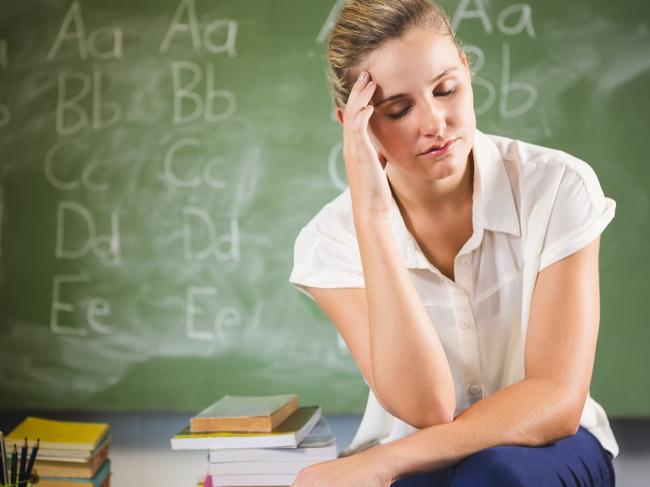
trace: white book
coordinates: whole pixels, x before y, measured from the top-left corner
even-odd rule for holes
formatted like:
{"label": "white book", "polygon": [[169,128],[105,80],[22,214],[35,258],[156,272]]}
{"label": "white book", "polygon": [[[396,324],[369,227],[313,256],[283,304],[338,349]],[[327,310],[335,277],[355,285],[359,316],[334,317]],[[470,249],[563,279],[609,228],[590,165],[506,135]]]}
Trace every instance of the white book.
{"label": "white book", "polygon": [[194,433],[190,432],[189,425],[171,439],[171,449],[176,450],[206,450],[228,448],[270,448],[281,447],[296,448],[305,438],[321,417],[321,408],[317,406],[299,408],[280,425],[270,433],[236,433],[228,432]]}
{"label": "white book", "polygon": [[298,475],[296,474],[258,474],[236,475],[225,474],[223,475],[212,475],[211,478],[213,487],[228,486],[290,486]]}
{"label": "white book", "polygon": [[278,462],[276,461],[254,462],[238,462],[216,463],[210,463],[208,469],[208,473],[212,475],[221,475],[230,474],[234,475],[257,474],[297,474],[301,470],[311,465],[328,460],[310,459],[289,461]]}
{"label": "white book", "polygon": [[225,449],[209,450],[209,463],[236,462],[251,462],[272,461],[281,462],[285,461],[292,462],[313,459],[323,461],[337,458],[337,444],[333,433],[325,417],[321,417],[319,421],[297,448],[260,448],[238,449]]}

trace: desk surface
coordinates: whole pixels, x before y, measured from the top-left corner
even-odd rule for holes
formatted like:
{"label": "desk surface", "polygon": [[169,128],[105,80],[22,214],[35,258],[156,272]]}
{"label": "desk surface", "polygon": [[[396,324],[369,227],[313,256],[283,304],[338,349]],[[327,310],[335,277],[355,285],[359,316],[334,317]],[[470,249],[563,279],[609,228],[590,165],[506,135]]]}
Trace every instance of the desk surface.
{"label": "desk surface", "polygon": [[[171,451],[169,439],[186,424],[191,414],[135,413],[97,413],[43,412],[33,411],[28,414],[62,420],[103,421],[110,423],[113,439],[109,454],[113,464],[112,487],[195,487],[195,480],[205,472],[207,467],[207,454],[203,451]],[[644,419],[610,419],[613,429],[621,450],[620,456],[614,461],[618,487],[635,487],[646,484],[650,474],[650,418]],[[336,436],[339,450],[349,444],[360,422],[360,416],[334,416],[327,418]],[[0,430],[8,432],[25,417],[28,413],[4,412],[0,413]]]}
{"label": "desk surface", "polygon": [[[197,479],[207,471],[207,455],[205,451],[172,451],[170,447],[170,438],[187,424],[190,414],[166,413],[102,413],[34,412],[29,414],[55,419],[108,422],[111,427],[112,441],[109,454],[112,464],[112,472],[111,487],[195,487]],[[339,450],[349,444],[360,420],[359,416],[338,416],[327,418],[336,436]],[[7,433],[25,417],[26,413],[0,412],[0,429]]]}

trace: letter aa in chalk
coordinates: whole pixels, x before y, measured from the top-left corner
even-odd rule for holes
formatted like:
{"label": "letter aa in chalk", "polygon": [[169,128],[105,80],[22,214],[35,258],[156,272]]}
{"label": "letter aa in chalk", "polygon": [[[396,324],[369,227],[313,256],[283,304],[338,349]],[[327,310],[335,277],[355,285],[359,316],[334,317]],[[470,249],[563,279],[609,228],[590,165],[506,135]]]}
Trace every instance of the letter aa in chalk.
{"label": "letter aa in chalk", "polygon": [[[526,30],[531,39],[536,37],[532,19],[532,9],[529,4],[521,3],[506,6],[500,13],[497,18],[497,26],[500,32],[506,35],[514,36]],[[484,31],[490,35],[493,31],[493,27],[486,6],[485,0],[461,0],[451,18],[450,22],[454,31],[458,30],[461,23],[467,19],[477,19],[481,21]],[[519,16],[514,25],[508,25],[510,17]],[[470,8],[470,3],[474,3],[474,8]]]}
{"label": "letter aa in chalk", "polygon": [[205,66],[205,97],[200,93],[198,88],[203,80],[203,70],[197,64],[187,61],[179,61],[171,64],[173,90],[174,94],[173,107],[173,123],[182,124],[198,121],[201,117],[207,122],[219,122],[230,118],[236,110],[236,99],[232,92],[225,90],[217,90],[213,65],[207,62]]}
{"label": "letter aa in chalk", "polygon": [[[84,73],[72,71],[63,71],[58,78],[58,91],[56,111],[56,128],[58,134],[64,136],[73,135],[85,129],[91,128],[97,130],[110,127],[118,123],[122,115],[121,106],[116,102],[110,102],[102,99],[102,72],[96,67],[93,71],[92,77]],[[83,104],[89,94],[91,109],[87,110]]]}
{"label": "letter aa in chalk", "polygon": [[[72,201],[60,201],[57,207],[57,223],[55,257],[61,259],[76,260],[84,258],[90,253],[101,260],[109,264],[118,265],[122,264],[119,218],[118,212],[114,209],[110,214],[110,235],[97,235],[95,219],[89,210],[79,203]],[[84,236],[75,238],[79,242],[74,249],[69,242],[66,246],[66,229],[70,229],[70,220],[76,221],[76,228],[83,229]]]}
{"label": "letter aa in chalk", "polygon": [[[192,48],[196,50],[204,47],[210,52],[216,54],[227,53],[229,57],[236,57],[236,47],[235,49],[238,25],[235,21],[226,19],[220,19],[212,22],[205,27],[202,36],[201,34],[194,0],[181,0],[174,15],[160,46],[159,53],[166,53],[174,37],[179,33],[190,33]],[[223,33],[224,40],[219,43],[214,41],[217,34],[221,35]]]}
{"label": "letter aa in chalk", "polygon": [[[58,33],[52,46],[47,56],[47,60],[50,61],[56,57],[63,42],[68,41],[76,41],[79,56],[82,60],[86,60],[89,56],[93,59],[100,60],[121,59],[123,55],[123,39],[121,27],[103,27],[95,30],[86,38],[85,31],[80,2],[76,0],[73,1],[64,18]],[[99,47],[103,42],[110,47],[102,51]]]}
{"label": "letter aa in chalk", "polygon": [[[483,0],[461,0],[450,20],[453,30],[457,31],[462,21],[466,19],[479,19],[481,22],[486,33],[492,33],[492,25],[486,9]],[[469,8],[472,1],[474,4],[474,9]]]}
{"label": "letter aa in chalk", "polygon": [[[209,213],[202,208],[190,206],[183,208],[184,256],[186,260],[203,260],[214,255],[220,261],[231,261],[238,262],[240,258],[239,225],[239,220],[235,217],[230,217],[230,232],[219,235],[215,225]],[[197,248],[195,235],[198,233],[202,234],[207,237],[207,243],[201,248]]]}

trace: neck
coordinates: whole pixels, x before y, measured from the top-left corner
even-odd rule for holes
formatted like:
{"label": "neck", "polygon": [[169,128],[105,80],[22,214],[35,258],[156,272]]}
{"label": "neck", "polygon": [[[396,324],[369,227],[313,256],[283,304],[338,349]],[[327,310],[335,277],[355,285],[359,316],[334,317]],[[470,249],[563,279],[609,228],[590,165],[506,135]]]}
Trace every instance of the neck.
{"label": "neck", "polygon": [[474,168],[472,151],[463,170],[446,178],[438,180],[429,180],[413,177],[397,170],[389,164],[386,171],[393,194],[399,207],[411,214],[425,213],[440,215],[455,211],[467,203],[471,205],[473,190],[473,178]]}

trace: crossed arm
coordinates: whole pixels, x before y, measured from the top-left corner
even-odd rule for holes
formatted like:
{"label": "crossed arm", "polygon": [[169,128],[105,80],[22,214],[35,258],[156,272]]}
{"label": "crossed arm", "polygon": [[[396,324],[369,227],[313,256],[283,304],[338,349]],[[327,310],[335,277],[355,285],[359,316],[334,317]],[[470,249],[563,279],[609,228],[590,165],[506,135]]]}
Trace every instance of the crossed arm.
{"label": "crossed arm", "polygon": [[599,285],[598,266],[599,238],[581,250],[549,266],[539,273],[533,294],[530,316],[525,344],[525,378],[472,405],[452,421],[431,425],[409,436],[349,457],[311,467],[299,476],[299,482],[318,479],[321,485],[343,485],[335,482],[364,479],[371,475],[374,481],[363,485],[389,485],[390,481],[408,474],[429,471],[451,465],[480,450],[499,445],[540,446],[576,433],[589,389],[594,361],[599,323]]}
{"label": "crossed arm", "polygon": [[383,407],[392,414],[415,427],[420,428],[452,421],[456,405],[453,379],[443,347],[397,249],[387,220],[362,221],[356,228],[364,275],[365,289],[332,289],[310,288],[309,292],[335,325],[343,337],[366,381]]}
{"label": "crossed arm", "polygon": [[598,264],[599,238],[580,251],[551,265],[539,273],[533,295],[530,317],[525,345],[525,379],[499,391],[468,408],[451,423],[431,427],[381,447],[383,456],[391,463],[389,468],[392,475],[433,470],[454,464],[466,456],[486,448],[502,445],[540,446],[573,434],[578,430],[581,414],[588,394],[594,361],[599,323],[599,287]]}

